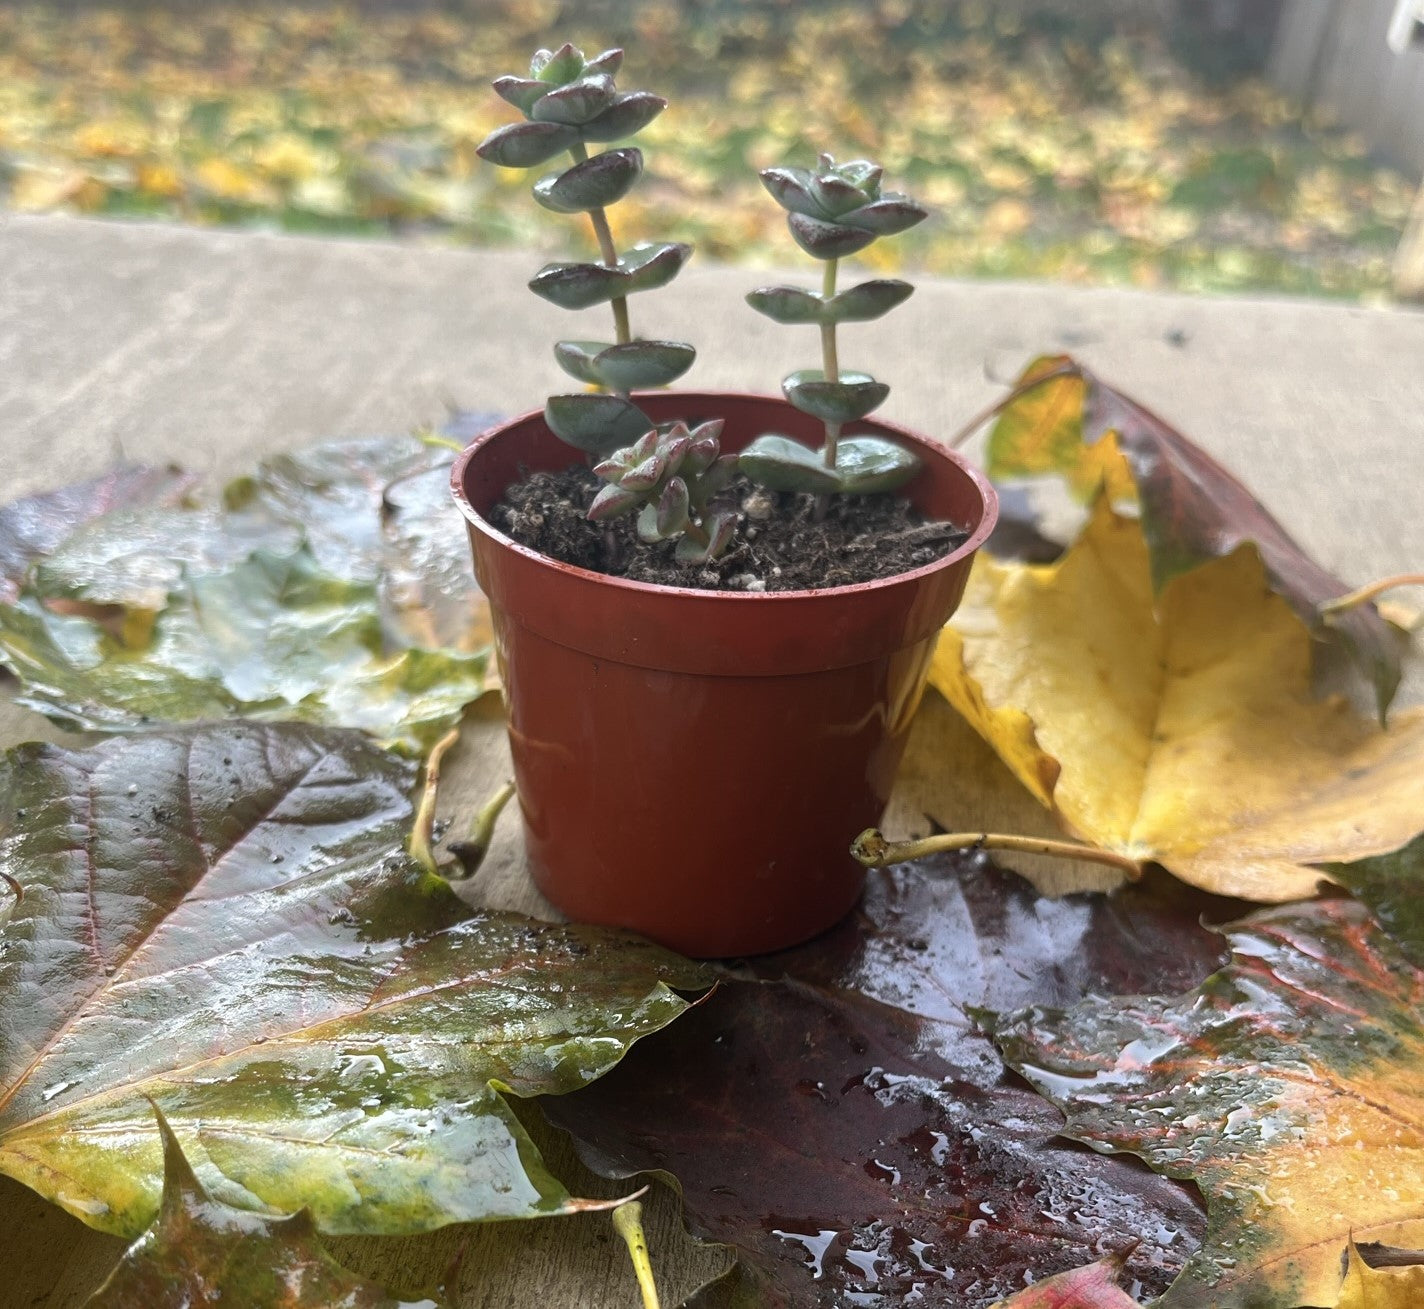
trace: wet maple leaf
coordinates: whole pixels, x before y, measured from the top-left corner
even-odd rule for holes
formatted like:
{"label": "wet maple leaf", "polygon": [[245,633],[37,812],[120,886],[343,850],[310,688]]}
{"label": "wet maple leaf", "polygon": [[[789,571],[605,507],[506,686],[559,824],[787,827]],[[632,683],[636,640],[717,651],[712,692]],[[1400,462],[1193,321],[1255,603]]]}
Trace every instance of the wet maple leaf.
{"label": "wet maple leaf", "polygon": [[151,722],[231,718],[294,719],[359,728],[412,753],[430,745],[486,687],[489,613],[469,568],[463,525],[447,491],[452,450],[408,437],[329,442],[275,457],[227,486],[220,506],[189,496],[189,480],[173,470],[122,467],[97,480],[0,507],[0,661],[22,680],[21,702],[72,726],[98,730],[127,730]]}
{"label": "wet maple leaf", "polygon": [[132,1244],[101,1287],[85,1303],[92,1309],[151,1309],[181,1305],[185,1309],[213,1309],[237,1303],[247,1309],[297,1309],[301,1306],[339,1306],[343,1309],[443,1309],[445,1299],[401,1300],[339,1265],[322,1246],[307,1210],[275,1219],[214,1201],[198,1181],[162,1113],[156,1110],[163,1147],[164,1181],[160,1212],[152,1227]]}
{"label": "wet maple leaf", "polygon": [[[978,558],[962,604],[939,640],[930,680],[995,749],[1019,779],[1075,836],[1139,860],[1155,860],[1203,890],[1272,903],[1312,895],[1332,865],[1388,853],[1411,841],[1424,821],[1424,710],[1401,713],[1386,731],[1355,713],[1343,700],[1319,701],[1310,691],[1310,633],[1268,583],[1260,556],[1250,545],[1175,577],[1155,596],[1142,527],[1100,501],[1082,537],[1056,563],[1040,567]],[[952,761],[945,760],[944,803],[952,803]]]}
{"label": "wet maple leaf", "polygon": [[614,1064],[634,1039],[677,1017],[688,1005],[669,985],[707,986],[707,971],[633,937],[471,909],[406,855],[414,767],[353,731],[232,723],[109,738],[84,751],[31,743],[0,755],[0,870],[25,888],[0,930],[0,1169],[98,1229],[131,1236],[148,1224],[158,1204],[161,1151],[151,1108],[161,1108],[214,1197],[245,1207],[287,1214],[306,1207],[324,1232],[423,1232],[452,1222],[573,1212],[587,1207],[550,1174],[505,1096],[576,1090]]}
{"label": "wet maple leaf", "polygon": [[619,1074],[572,1097],[540,1102],[551,1121],[573,1133],[584,1160],[606,1177],[653,1171],[675,1177],[693,1234],[736,1247],[739,1266],[693,1301],[701,1309],[732,1306],[841,1306],[888,1300],[948,1307],[985,1306],[1038,1279],[1085,1264],[1129,1233],[1144,1234],[1129,1273],[1152,1291],[1162,1290],[1196,1244],[1200,1213],[1185,1193],[1145,1186],[1139,1168],[1057,1143],[1058,1119],[1041,1100],[1006,1079],[993,1046],[976,1030],[966,1008],[1150,987],[1206,974],[1219,960],[1219,943],[1196,924],[1204,902],[1169,887],[1048,900],[975,855],[885,869],[871,876],[862,909],[820,942],[753,962],[766,981],[730,980],[667,1033],[637,1046]]}
{"label": "wet maple leaf", "polygon": [[1130,1151],[1169,1176],[1194,1180],[1206,1196],[1210,1219],[1206,1241],[1159,1303],[1163,1309],[1286,1309],[1351,1303],[1341,1295],[1340,1264],[1351,1238],[1416,1248],[1424,1243],[1424,1010],[1424,973],[1409,962],[1360,904],[1346,899],[1262,911],[1227,930],[1234,961],[1195,990],[1178,998],[1089,999],[1068,1010],[1034,1008],[998,1021],[995,1036],[1009,1063],[1066,1112],[1066,1134],[1102,1149]]}

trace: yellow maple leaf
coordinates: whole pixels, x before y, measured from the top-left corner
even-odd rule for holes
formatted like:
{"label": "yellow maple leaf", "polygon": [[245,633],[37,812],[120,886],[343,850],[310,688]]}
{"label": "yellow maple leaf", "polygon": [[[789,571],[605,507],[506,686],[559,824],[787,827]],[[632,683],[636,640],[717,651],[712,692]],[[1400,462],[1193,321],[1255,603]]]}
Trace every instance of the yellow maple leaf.
{"label": "yellow maple leaf", "polygon": [[1217,893],[1274,903],[1315,894],[1324,863],[1343,863],[1399,849],[1424,827],[1424,710],[1401,714],[1383,731],[1339,699],[1315,700],[1310,689],[1310,635],[1286,603],[1270,589],[1256,548],[1247,545],[1172,580],[1154,601],[1147,550],[1139,524],[1100,501],[1084,534],[1057,564],[1031,567],[979,556],[960,610],[940,638],[930,680],[991,744],[1023,784],[1078,838],[1136,859],[1160,862],[1185,881]]}
{"label": "yellow maple leaf", "polygon": [[1365,1263],[1353,1240],[1349,1243],[1347,1268],[1336,1309],[1415,1309],[1424,1304],[1424,1263],[1415,1262],[1404,1266],[1375,1268]]}

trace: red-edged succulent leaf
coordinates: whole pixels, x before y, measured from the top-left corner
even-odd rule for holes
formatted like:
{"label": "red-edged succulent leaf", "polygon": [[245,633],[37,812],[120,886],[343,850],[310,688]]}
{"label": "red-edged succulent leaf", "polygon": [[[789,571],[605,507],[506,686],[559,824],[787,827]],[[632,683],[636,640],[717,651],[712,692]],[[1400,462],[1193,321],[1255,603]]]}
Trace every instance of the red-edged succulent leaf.
{"label": "red-edged succulent leaf", "polygon": [[1195,924],[1204,899],[1169,887],[1055,901],[1040,899],[1023,881],[967,856],[873,873],[861,911],[820,941],[755,963],[768,981],[731,980],[669,1032],[641,1045],[610,1078],[575,1097],[543,1102],[547,1116],[573,1134],[585,1159],[607,1176],[659,1170],[677,1178],[693,1234],[736,1247],[741,1263],[733,1278],[704,1292],[698,1305],[835,1306],[879,1302],[982,1308],[1037,1279],[1080,1266],[1141,1233],[1128,1273],[1151,1292],[1163,1291],[1201,1239],[1204,1215],[1188,1193],[1129,1160],[1086,1152],[1056,1139],[1061,1120],[1043,1101],[1003,1078],[998,1055],[965,1013],[968,1007],[1189,982],[1220,962],[1220,943]]}
{"label": "red-edged succulent leaf", "polygon": [[1418,1249],[1424,1241],[1424,975],[1410,963],[1359,903],[1331,900],[1261,912],[1228,929],[1234,961],[1195,990],[1178,998],[1089,999],[1068,1010],[1034,1008],[999,1022],[997,1038],[1011,1065],[1065,1110],[1068,1134],[1101,1149],[1131,1151],[1168,1176],[1194,1180],[1206,1197],[1211,1220],[1206,1241],[1161,1301],[1163,1309],[1276,1309],[1335,1304],[1350,1238]]}
{"label": "red-edged succulent leaf", "polygon": [[308,1212],[277,1219],[233,1208],[211,1198],[198,1181],[167,1121],[157,1114],[164,1158],[162,1206],[154,1225],[129,1248],[114,1270],[86,1304],[91,1309],[221,1309],[236,1305],[251,1309],[313,1309],[317,1306],[339,1306],[343,1309],[443,1309],[443,1297],[401,1300],[339,1265],[322,1246]]}
{"label": "red-edged succulent leaf", "polygon": [[1315,562],[1233,474],[1165,421],[1067,355],[1034,360],[1020,380],[1053,373],[1005,411],[990,438],[990,468],[997,478],[1057,470],[1091,490],[1105,462],[1099,444],[1111,433],[1137,489],[1154,582],[1159,589],[1173,577],[1252,542],[1260,553],[1271,584],[1319,637],[1338,637],[1374,687],[1382,718],[1400,681],[1400,648],[1392,631],[1371,605],[1335,616],[1327,627],[1320,618],[1320,605],[1352,589]]}
{"label": "red-edged succulent leaf", "polygon": [[614,1064],[631,1041],[672,1019],[687,1006],[667,986],[698,981],[705,972],[645,943],[603,931],[539,924],[515,915],[473,912],[405,854],[414,768],[353,732],[234,724],[110,739],[83,752],[30,743],[0,757],[0,867],[25,889],[0,932],[0,1169],[100,1229],[134,1236],[156,1212],[163,1169],[151,1105],[161,1107],[211,1194],[242,1207],[286,1213],[309,1207],[323,1231],[412,1232],[470,1219],[566,1212],[581,1207],[549,1173],[503,1096],[573,1090]]}

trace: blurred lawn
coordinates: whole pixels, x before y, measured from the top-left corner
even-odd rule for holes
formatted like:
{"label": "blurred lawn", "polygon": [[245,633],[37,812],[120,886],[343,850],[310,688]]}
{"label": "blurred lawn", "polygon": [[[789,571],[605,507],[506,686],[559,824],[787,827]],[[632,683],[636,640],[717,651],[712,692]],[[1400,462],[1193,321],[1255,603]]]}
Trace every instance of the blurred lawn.
{"label": "blurred lawn", "polygon": [[532,48],[570,38],[590,51],[620,43],[630,50],[619,85],[667,94],[673,106],[640,137],[649,173],[613,216],[621,239],[687,237],[712,258],[788,263],[800,258],[751,170],[775,162],[810,162],[817,149],[881,159],[891,180],[934,207],[935,220],[871,251],[879,268],[917,267],[940,273],[1214,290],[1259,289],[1369,297],[1387,292],[1390,255],[1406,220],[1413,180],[1370,162],[1357,138],[1321,127],[1304,130],[1291,106],[1255,79],[1209,86],[1182,67],[1153,30],[1106,34],[1059,21],[1026,28],[986,4],[940,0],[682,0],[478,0],[463,12],[211,4],[179,11],[161,5],[69,11],[24,2],[0,7],[0,196],[10,209],[149,216],[336,233],[430,233],[485,244],[526,244],[550,251],[588,248],[581,226],[541,211],[526,194],[531,177],[482,165],[473,149],[486,132],[515,114],[486,88],[493,75],[525,71]]}

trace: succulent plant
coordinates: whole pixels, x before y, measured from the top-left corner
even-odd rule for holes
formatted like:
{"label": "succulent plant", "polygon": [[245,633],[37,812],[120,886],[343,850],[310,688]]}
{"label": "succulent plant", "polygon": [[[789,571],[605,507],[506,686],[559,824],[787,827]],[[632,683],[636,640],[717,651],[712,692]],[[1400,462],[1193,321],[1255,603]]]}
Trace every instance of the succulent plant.
{"label": "succulent plant", "polygon": [[880,317],[907,299],[914,287],[898,279],[873,279],[837,293],[838,260],[860,251],[880,237],[901,232],[923,220],[928,211],[904,194],[881,191],[882,169],[867,159],[837,165],[830,155],[822,154],[815,169],[768,167],[759,174],[768,191],[787,212],[790,233],[805,253],[825,262],[821,293],[785,286],[763,287],[747,296],[749,305],[778,323],[818,325],[822,343],[822,368],[795,371],[782,380],[783,393],[794,407],[823,421],[826,440],[819,451],[776,432],[761,435],[740,454],[740,469],[754,481],[775,491],[874,493],[892,490],[908,481],[919,468],[918,456],[896,443],[877,436],[840,437],[843,425],[864,418],[886,400],[890,388],[867,373],[840,369],[836,328],[843,322],[866,322]]}
{"label": "succulent plant", "polygon": [[684,422],[673,423],[666,431],[649,430],[638,441],[595,466],[594,472],[606,482],[588,510],[589,519],[600,521],[638,511],[637,532],[642,541],[653,543],[678,538],[675,557],[684,564],[700,564],[719,557],[731,540],[735,527],[735,515],[710,510],[711,501],[737,471],[737,456],[720,454],[721,420],[709,420],[690,430]]}
{"label": "succulent plant", "polygon": [[689,244],[647,242],[618,253],[605,211],[637,183],[643,168],[642,152],[629,146],[589,154],[587,144],[619,142],[636,134],[665,108],[666,100],[644,91],[618,93],[614,81],[624,52],[611,48],[590,59],[569,43],[553,51],[541,49],[532,58],[528,77],[504,76],[494,82],[495,91],[524,114],[525,120],[495,129],[476,150],[483,159],[511,169],[536,167],[567,151],[573,164],[539,178],[532,191],[539,204],[557,213],[588,213],[603,262],[555,262],[544,266],[528,284],[537,295],[564,308],[579,309],[606,302],[612,307],[616,341],[559,341],[554,355],[566,374],[601,391],[550,397],[544,415],[551,430],[565,442],[591,455],[604,456],[638,439],[655,426],[628,397],[632,389],[664,386],[683,374],[695,360],[695,348],[683,342],[635,339],[631,330],[627,300],[632,293],[662,287],[674,278],[692,252]]}

